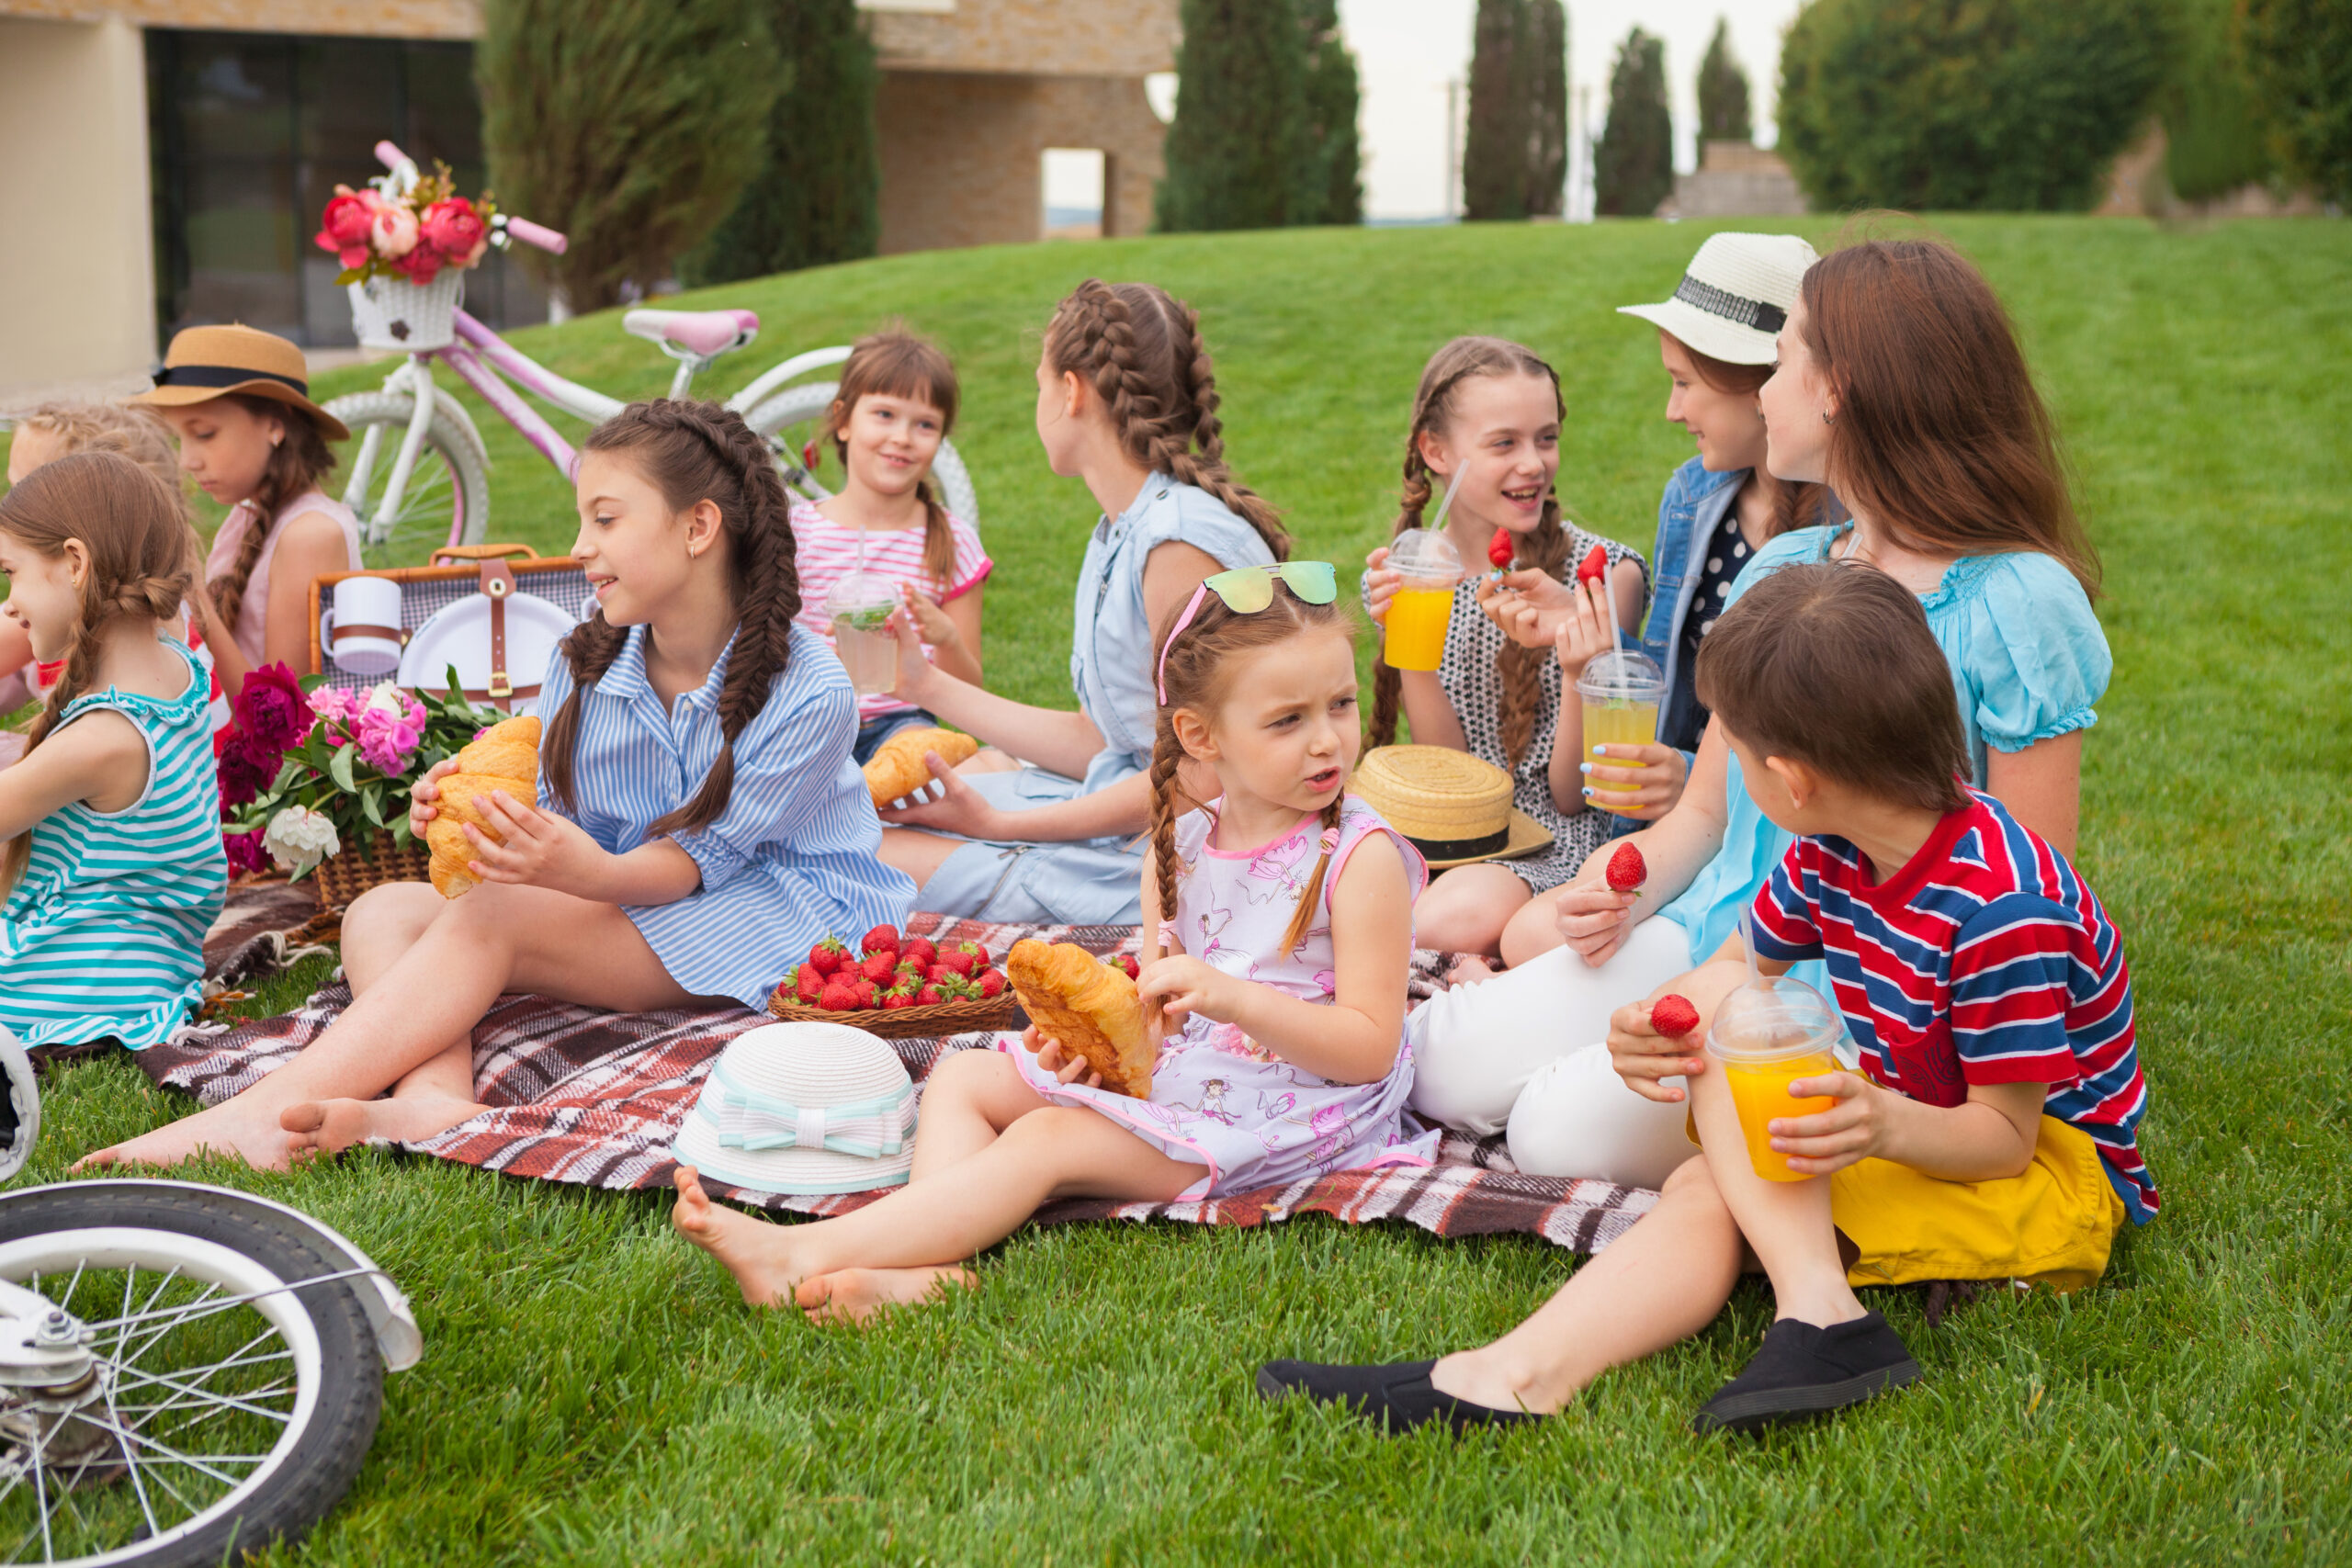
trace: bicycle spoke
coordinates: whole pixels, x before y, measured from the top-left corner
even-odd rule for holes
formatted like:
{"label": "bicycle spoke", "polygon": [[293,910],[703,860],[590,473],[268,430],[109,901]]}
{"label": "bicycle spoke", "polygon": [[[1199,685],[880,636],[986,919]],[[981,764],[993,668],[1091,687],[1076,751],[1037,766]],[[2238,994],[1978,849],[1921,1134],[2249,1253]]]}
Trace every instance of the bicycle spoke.
{"label": "bicycle spoke", "polygon": [[[150,1537],[162,1534],[162,1529],[147,1493],[136,1457],[132,1455],[127,1446],[117,1444],[124,1461],[127,1475],[147,1524]],[[106,1402],[110,1419],[119,1427],[122,1425],[114,1388],[106,1389]]]}
{"label": "bicycle spoke", "polygon": [[157,1374],[148,1378],[130,1387],[162,1386],[199,1400],[207,1400],[218,1404],[281,1422],[291,1421],[291,1412],[280,1412],[249,1403],[238,1396],[180,1382],[167,1375]]}

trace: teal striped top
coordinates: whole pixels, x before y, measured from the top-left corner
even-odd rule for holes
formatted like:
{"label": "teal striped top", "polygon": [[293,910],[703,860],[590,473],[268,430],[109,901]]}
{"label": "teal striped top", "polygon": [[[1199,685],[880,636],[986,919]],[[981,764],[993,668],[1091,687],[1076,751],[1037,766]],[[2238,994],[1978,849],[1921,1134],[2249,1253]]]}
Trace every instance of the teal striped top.
{"label": "teal striped top", "polygon": [[101,813],[74,802],[33,827],[28,868],[0,914],[0,1021],[28,1045],[87,1043],[112,1036],[134,1050],[161,1043],[187,1021],[201,999],[203,938],[222,908],[227,878],[205,676],[193,656],[176,643],[167,643],[188,662],[189,682],[178,697],[161,700],[109,688],[78,697],[65,708],[59,728],[98,708],[115,709],[137,727],[150,751],[147,784],[138,801],[118,813]]}

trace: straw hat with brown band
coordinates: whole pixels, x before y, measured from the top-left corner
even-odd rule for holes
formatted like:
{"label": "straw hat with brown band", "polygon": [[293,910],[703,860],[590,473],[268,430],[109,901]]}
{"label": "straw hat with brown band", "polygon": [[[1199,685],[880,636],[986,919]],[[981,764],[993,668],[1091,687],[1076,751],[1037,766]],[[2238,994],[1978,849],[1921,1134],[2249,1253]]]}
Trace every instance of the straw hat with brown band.
{"label": "straw hat with brown band", "polygon": [[310,399],[306,362],[300,347],[284,338],[240,324],[187,328],[174,336],[163,364],[153,374],[154,389],[128,400],[132,403],[161,408],[187,407],[232,394],[266,398],[303,412],[331,442],[349,439],[349,429]]}
{"label": "straw hat with brown band", "polygon": [[1512,804],[1512,782],[1506,771],[1465,752],[1432,745],[1396,745],[1366,752],[1348,786],[1349,793],[1374,808],[1390,826],[1416,846],[1433,871],[1482,861],[1521,857],[1552,844],[1554,834]]}

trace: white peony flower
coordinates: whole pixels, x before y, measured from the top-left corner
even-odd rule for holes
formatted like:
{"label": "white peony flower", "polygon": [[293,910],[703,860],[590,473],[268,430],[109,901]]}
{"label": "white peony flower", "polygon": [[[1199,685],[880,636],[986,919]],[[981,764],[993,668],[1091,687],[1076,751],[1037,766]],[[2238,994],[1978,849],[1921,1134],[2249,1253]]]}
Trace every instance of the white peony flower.
{"label": "white peony flower", "polygon": [[408,705],[404,694],[394,682],[388,681],[379,684],[370,691],[360,711],[372,711],[387,715],[397,719],[405,719],[408,713]]}
{"label": "white peony flower", "polygon": [[289,874],[300,875],[315,866],[322,859],[338,853],[342,846],[334,825],[323,815],[299,805],[288,807],[272,818],[265,829],[263,844],[276,863]]}

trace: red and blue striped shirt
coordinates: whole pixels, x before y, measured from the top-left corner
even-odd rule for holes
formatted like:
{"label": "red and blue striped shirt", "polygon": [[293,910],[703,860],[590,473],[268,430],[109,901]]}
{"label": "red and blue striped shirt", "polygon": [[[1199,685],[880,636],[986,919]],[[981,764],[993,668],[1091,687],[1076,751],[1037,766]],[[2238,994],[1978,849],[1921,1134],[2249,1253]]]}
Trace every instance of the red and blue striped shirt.
{"label": "red and blue striped shirt", "polygon": [[2094,1138],[2133,1222],[2143,1223],[2158,1209],[2158,1194],[2135,1142],[2148,1096],[2136,1053],[2130,983],[2121,938],[2074,866],[1991,797],[1972,789],[1970,805],[1945,817],[1925,845],[1893,876],[1872,885],[1865,860],[1850,842],[1834,836],[1799,837],[1754,902],[1754,943],[1759,957],[1787,962],[1823,958],[1866,1074],[1879,1084],[1939,1108],[1963,1103],[1969,1084],[2041,1083],[2049,1086],[2044,1111]]}

